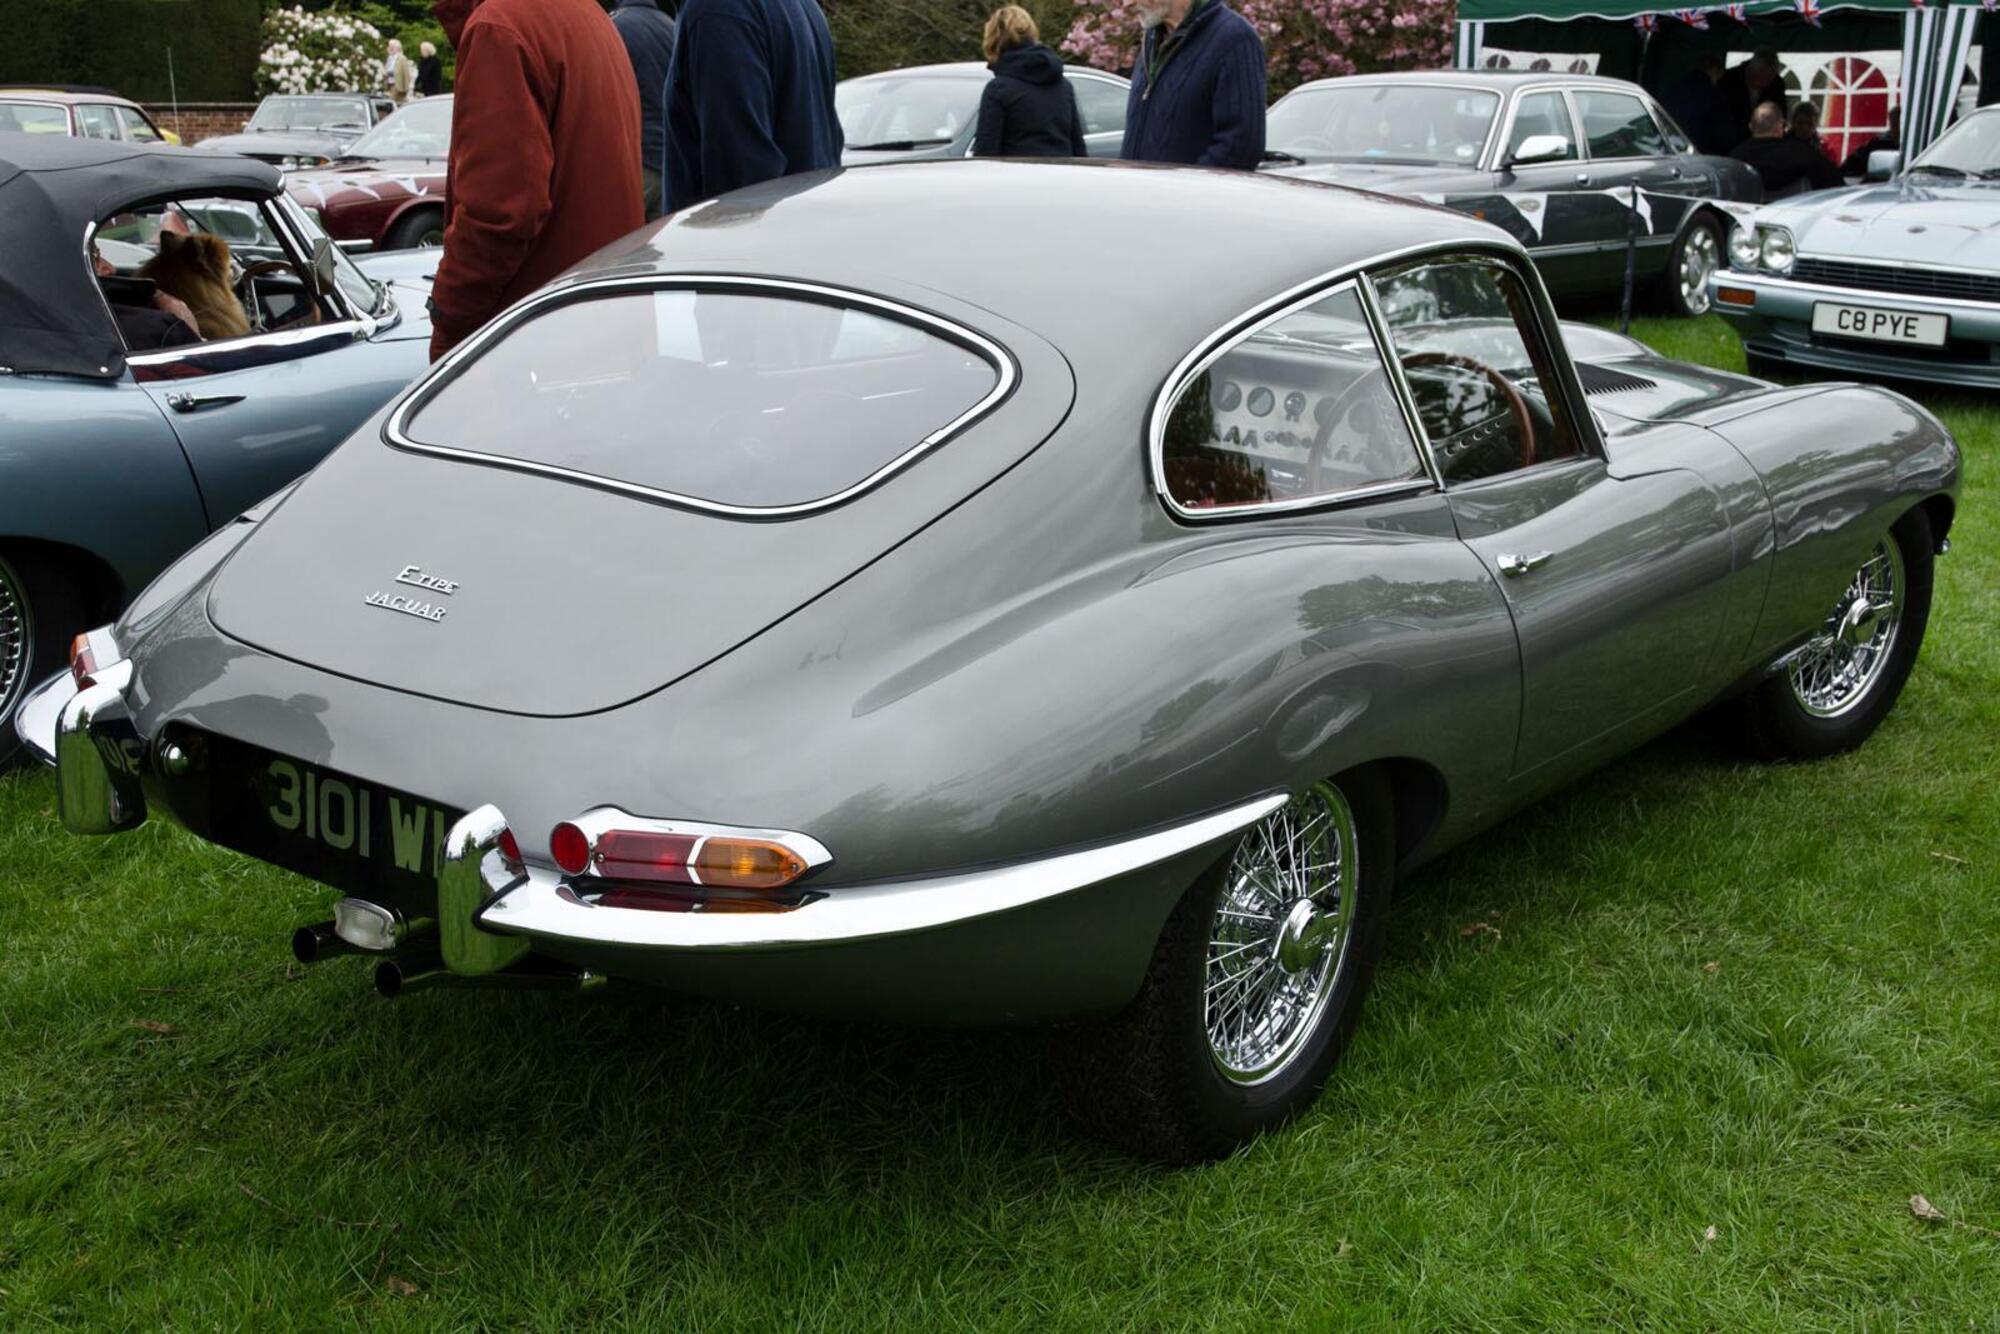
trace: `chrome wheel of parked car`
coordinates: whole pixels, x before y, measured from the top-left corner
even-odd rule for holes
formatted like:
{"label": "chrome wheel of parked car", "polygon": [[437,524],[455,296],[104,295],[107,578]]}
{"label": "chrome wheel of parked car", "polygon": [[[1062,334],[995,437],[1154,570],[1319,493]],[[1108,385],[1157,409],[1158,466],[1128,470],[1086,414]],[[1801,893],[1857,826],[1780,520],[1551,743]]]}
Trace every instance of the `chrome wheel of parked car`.
{"label": "chrome wheel of parked car", "polygon": [[1927,625],[1932,588],[1935,541],[1929,515],[1921,508],[1910,511],[1872,548],[1840,594],[1818,633],[1781,667],[1738,701],[1740,731],[1754,752],[1771,759],[1817,759],[1853,748],[1867,738],[1895,704],[1918,654]]}
{"label": "chrome wheel of parked car", "polygon": [[1324,1014],[1351,937],[1359,866],[1353,813],[1336,787],[1319,782],[1259,824],[1241,840],[1228,866],[1209,932],[1204,985],[1204,1022],[1211,1056],[1224,1079],[1253,1085],[1270,1079],[1294,1061]]}
{"label": "chrome wheel of parked car", "polygon": [[1712,305],[1709,287],[1710,278],[1722,267],[1723,239],[1717,224],[1706,215],[1694,220],[1675,244],[1666,273],[1662,276],[1659,300],[1671,314],[1690,317],[1706,314]]}
{"label": "chrome wheel of parked car", "polygon": [[1124,1011],[1106,1020],[1062,1030],[1051,1054],[1059,1088],[1069,1112],[1092,1133],[1148,1158],[1182,1163],[1218,1157],[1311,1107],[1354,1030],[1385,938],[1394,862],[1394,800],[1384,773],[1366,768],[1315,783],[1239,835],[1187,891],[1166,921],[1137,995]]}
{"label": "chrome wheel of parked car", "polygon": [[1793,694],[1806,712],[1820,718],[1838,718],[1865,700],[1888,666],[1900,627],[1905,581],[1902,558],[1894,540],[1886,539],[1877,546],[1857,572],[1816,639],[1790,666],[1789,678]]}
{"label": "chrome wheel of parked car", "polygon": [[[33,627],[24,584],[10,565],[0,559],[0,727],[4,727],[21,695],[28,688],[31,669]],[[6,738],[0,738],[0,755],[7,751]]]}

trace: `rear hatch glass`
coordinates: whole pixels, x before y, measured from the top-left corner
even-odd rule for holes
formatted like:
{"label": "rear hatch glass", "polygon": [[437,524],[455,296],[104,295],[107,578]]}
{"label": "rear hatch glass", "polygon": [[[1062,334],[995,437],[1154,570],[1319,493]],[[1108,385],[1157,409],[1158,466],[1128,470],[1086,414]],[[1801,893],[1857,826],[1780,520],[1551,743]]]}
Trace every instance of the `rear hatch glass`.
{"label": "rear hatch glass", "polygon": [[639,288],[567,302],[536,314],[530,327],[483,348],[400,415],[391,432],[405,447],[457,453],[711,510],[768,514],[837,503],[907,464],[1006,393],[1013,371],[1002,352],[963,330],[820,289],[742,287],[727,289]]}
{"label": "rear hatch glass", "polygon": [[[925,314],[854,301],[829,330],[823,301],[774,298],[728,313],[751,318],[746,352],[702,342],[697,366],[684,322],[659,342],[660,324],[699,318],[685,293],[623,287],[602,298],[548,308],[505,331],[469,364],[493,363],[485,391],[466,373],[412,399],[409,427],[424,444],[385,445],[376,423],[335,451],[273,511],[214,578],[207,605],[215,626],[240,642],[347,677],[478,707],[535,715],[569,715],[618,706],[702,667],[849,577],[974,494],[1046,441],[1072,406],[1075,383],[1063,356],[1029,330],[930,292]],[[754,379],[757,391],[729,383],[729,370]],[[773,316],[787,311],[804,317],[796,330]],[[821,349],[818,363],[795,350],[803,342]]]}

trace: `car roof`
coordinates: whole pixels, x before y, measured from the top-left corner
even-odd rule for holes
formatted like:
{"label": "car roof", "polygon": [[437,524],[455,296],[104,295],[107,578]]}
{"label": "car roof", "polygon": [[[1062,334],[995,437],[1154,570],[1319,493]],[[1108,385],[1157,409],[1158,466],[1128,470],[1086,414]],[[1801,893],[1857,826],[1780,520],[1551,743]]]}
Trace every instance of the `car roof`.
{"label": "car roof", "polygon": [[106,103],[137,107],[137,103],[116,93],[52,89],[37,87],[0,87],[0,100],[31,100],[70,105]]}
{"label": "car roof", "polygon": [[1630,81],[1597,75],[1567,73],[1559,70],[1486,70],[1466,71],[1442,69],[1429,71],[1398,71],[1346,76],[1313,81],[1299,86],[1295,91],[1305,91],[1338,85],[1399,83],[1485,87],[1501,94],[1527,83],[1556,83],[1579,86],[1595,86],[1622,92],[1645,92],[1640,86]]}
{"label": "car roof", "polygon": [[[992,70],[987,64],[972,61],[911,66],[875,72],[843,81],[853,83],[912,76],[960,78],[985,80],[991,78]],[[1065,74],[1085,74],[1114,80],[1122,83],[1128,82],[1123,76],[1082,65],[1065,64]]]}
{"label": "car roof", "polygon": [[872,291],[920,306],[937,293],[1033,331],[1066,352],[1175,344],[1175,355],[1247,310],[1316,278],[1414,248],[1483,242],[1519,251],[1500,229],[1437,206],[1274,175],[1105,161],[971,159],[871,166],[782,178],[688,208],[607,248],[560,282],[694,272],[789,278]]}

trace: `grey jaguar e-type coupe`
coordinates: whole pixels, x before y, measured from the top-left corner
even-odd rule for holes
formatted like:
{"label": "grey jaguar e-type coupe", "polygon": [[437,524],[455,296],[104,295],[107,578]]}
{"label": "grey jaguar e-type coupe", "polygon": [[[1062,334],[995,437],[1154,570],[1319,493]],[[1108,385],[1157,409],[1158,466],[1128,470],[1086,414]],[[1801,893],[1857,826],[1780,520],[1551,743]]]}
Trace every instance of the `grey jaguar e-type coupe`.
{"label": "grey jaguar e-type coupe", "polygon": [[1785,389],[1658,359],[1618,335],[1560,326],[1519,243],[1462,214],[1286,179],[1113,164],[972,161],[877,168],[777,182],[692,208],[625,240],[498,318],[290,489],[197,547],[39,692],[21,724],[58,765],[61,818],[84,834],[130,829],[152,813],[336,888],[331,921],[300,929],[300,955],[366,951],[387,994],[433,982],[574,986],[603,974],[744,1001],[930,1023],[1062,1021],[1056,1067],[1071,1107],[1097,1133],[1169,1161],[1215,1156],[1310,1104],[1357,1020],[1401,874],[1717,700],[1731,700],[1766,754],[1815,757],[1859,744],[1889,711],[1917,655],[1960,477],[1958,448],[1932,415],[1892,391],[1834,384]]}

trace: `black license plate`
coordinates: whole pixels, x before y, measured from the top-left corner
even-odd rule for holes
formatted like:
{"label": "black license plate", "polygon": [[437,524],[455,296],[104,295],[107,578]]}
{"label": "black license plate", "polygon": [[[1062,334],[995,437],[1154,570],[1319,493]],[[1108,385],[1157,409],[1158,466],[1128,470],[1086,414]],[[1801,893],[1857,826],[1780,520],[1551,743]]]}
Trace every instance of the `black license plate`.
{"label": "black license plate", "polygon": [[222,844],[344,890],[409,910],[432,911],[444,836],[461,814],[436,802],[224,738],[213,738],[210,837]]}

